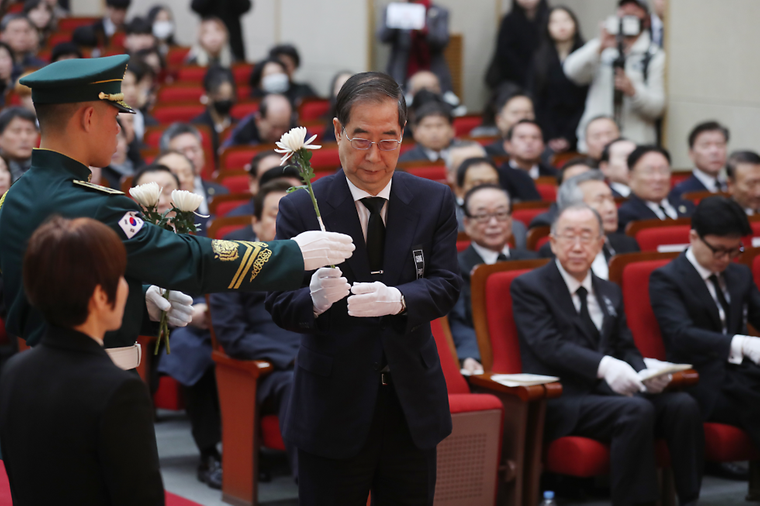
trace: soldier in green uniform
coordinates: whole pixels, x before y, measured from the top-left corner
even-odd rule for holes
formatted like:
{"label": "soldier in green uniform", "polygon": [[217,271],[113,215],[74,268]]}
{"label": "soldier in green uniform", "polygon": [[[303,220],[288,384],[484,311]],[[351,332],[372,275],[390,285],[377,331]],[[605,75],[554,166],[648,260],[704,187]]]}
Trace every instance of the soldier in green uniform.
{"label": "soldier in green uniform", "polygon": [[[41,130],[41,147],[33,152],[31,168],[0,199],[0,262],[8,311],[6,326],[10,334],[24,338],[29,345],[35,345],[41,338],[45,324],[41,315],[29,304],[22,287],[22,264],[28,240],[36,228],[52,215],[95,218],[114,229],[123,241],[128,255],[126,278],[130,289],[121,329],[106,335],[104,342],[112,357],[126,355],[125,363],[134,363],[139,354],[135,344],[138,335],[158,328],[149,318],[151,296],[146,284],[191,293],[205,293],[236,290],[294,290],[302,284],[305,270],[342,262],[353,253],[354,246],[350,236],[312,230],[291,240],[266,243],[211,240],[203,237],[176,234],[142,221],[139,206],[121,192],[89,183],[91,166],[106,167],[115,149],[119,128],[116,119],[119,112],[135,112],[122,100],[121,83],[129,57],[124,54],[112,57],[59,61],[23,78],[20,83],[30,87]],[[149,304],[146,308],[146,290]]]}

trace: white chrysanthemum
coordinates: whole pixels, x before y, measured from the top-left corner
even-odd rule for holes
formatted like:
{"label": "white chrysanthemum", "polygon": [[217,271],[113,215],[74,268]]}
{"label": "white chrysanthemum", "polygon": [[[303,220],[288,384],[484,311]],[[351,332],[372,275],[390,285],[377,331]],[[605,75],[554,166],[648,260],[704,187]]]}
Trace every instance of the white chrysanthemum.
{"label": "white chrysanthemum", "polygon": [[183,190],[173,190],[171,196],[172,202],[176,208],[184,212],[195,212],[203,201],[203,197],[191,192]]}
{"label": "white chrysanthemum", "polygon": [[307,140],[306,139],[307,129],[304,127],[296,127],[282,135],[281,140],[275,144],[280,149],[275,149],[276,152],[283,154],[280,165],[282,165],[297,151],[301,149],[312,149],[314,150],[322,148],[318,145],[309,145],[317,138],[316,134]]}
{"label": "white chrysanthemum", "polygon": [[143,184],[130,189],[129,191],[131,196],[141,205],[147,209],[155,207],[158,202],[163,189],[155,182],[151,182],[149,183]]}

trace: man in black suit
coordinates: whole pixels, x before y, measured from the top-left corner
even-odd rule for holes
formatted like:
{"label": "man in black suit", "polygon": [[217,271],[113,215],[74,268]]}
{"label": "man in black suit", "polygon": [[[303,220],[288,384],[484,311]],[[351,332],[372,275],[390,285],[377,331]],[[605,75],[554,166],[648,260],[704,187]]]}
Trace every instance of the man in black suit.
{"label": "man in black suit", "polygon": [[464,203],[465,216],[464,220],[465,230],[472,241],[469,247],[458,255],[460,269],[463,280],[463,284],[458,301],[449,314],[449,321],[458,356],[463,368],[471,373],[482,368],[480,361],[480,354],[474,330],[470,285],[471,273],[477,265],[484,264],[490,265],[500,261],[535,259],[539,256],[533,252],[518,248],[510,248],[508,241],[512,234],[512,221],[510,199],[506,191],[494,184],[486,184],[470,189],[465,196]]}
{"label": "man in black suit", "polygon": [[55,217],[35,231],[30,240],[23,267],[24,286],[30,301],[46,320],[47,330],[38,346],[15,356],[7,362],[0,380],[0,443],[13,501],[17,505],[67,504],[87,506],[110,504],[164,506],[164,494],[153,425],[153,406],[146,387],[137,374],[118,368],[103,348],[103,340],[107,331],[120,329],[129,290],[124,274],[127,264],[126,251],[116,233],[105,225],[89,218],[71,220]]}
{"label": "man in black suit", "polygon": [[[618,220],[617,207],[613,198],[611,189],[605,182],[604,174],[597,170],[593,170],[567,179],[560,187],[558,193],[558,204],[560,209],[580,204],[585,204],[596,210],[602,218],[604,237],[604,243],[602,249],[593,260],[591,267],[592,272],[599,278],[607,280],[609,276],[609,263],[613,256],[620,253],[628,253],[640,251],[638,244],[634,238],[618,232]],[[545,243],[539,251],[540,256],[546,258],[555,258],[551,243]]]}
{"label": "man in black suit", "polygon": [[618,210],[619,224],[619,232],[625,232],[626,226],[632,221],[656,219],[665,220],[691,216],[695,207],[692,202],[668,196],[671,176],[671,159],[667,150],[656,146],[643,145],[636,148],[628,157],[628,166],[630,173],[630,185],[632,192],[628,201],[622,204]]}
{"label": "man in black suit", "polygon": [[[343,171],[317,180],[313,186],[326,229],[347,231],[358,243],[352,260],[335,269],[320,269],[305,278],[301,290],[269,293],[266,306],[279,326],[303,334],[296,362],[292,394],[282,436],[298,449],[299,498],[304,505],[341,504],[364,505],[370,490],[375,504],[432,504],[435,486],[437,444],[452,431],[447,391],[429,322],[448,313],[457,300],[461,285],[455,247],[457,232],[454,196],[446,186],[395,170],[407,112],[403,92],[395,81],[385,74],[370,72],[353,75],[342,87],[337,97],[334,125]],[[276,237],[291,237],[299,231],[319,228],[310,195],[300,190],[281,200]]]}
{"label": "man in black suit", "polygon": [[290,129],[294,120],[294,114],[293,107],[290,101],[285,95],[277,94],[268,94],[261,99],[259,110],[246,116],[234,127],[227,140],[222,143],[222,149],[233,146],[242,145],[248,145],[273,144],[280,140],[281,136]]}
{"label": "man in black suit", "polygon": [[742,236],[750,235],[752,231],[746,216],[741,207],[730,199],[717,196],[702,200],[692,218],[689,249],[667,265],[651,273],[649,289],[652,307],[659,324],[667,353],[668,360],[693,364],[700,376],[700,382],[688,391],[700,404],[702,419],[735,425],[747,431],[755,444],[760,446],[760,367],[760,339],[747,336],[747,322],[760,329],[760,296],[749,267],[731,261],[743,252]]}
{"label": "man in black suit", "polygon": [[[594,170],[596,164],[593,159],[586,157],[576,157],[566,162],[559,170],[557,176],[557,183],[560,188],[564,181],[582,173]],[[550,226],[555,220],[559,210],[558,202],[554,201],[547,211],[538,215],[530,221],[530,228],[545,226]]]}
{"label": "man in black suit", "polygon": [[511,158],[500,169],[500,176],[502,184],[515,201],[542,200],[535,186],[534,180],[541,176],[557,177],[557,169],[541,163],[541,155],[544,150],[543,134],[539,125],[533,120],[524,119],[519,121],[508,130],[504,143],[505,147]]}
{"label": "man in black suit", "polygon": [[674,198],[680,198],[685,192],[709,191],[713,193],[727,191],[727,184],[725,178],[721,172],[726,165],[728,151],[729,131],[726,127],[715,121],[707,121],[694,126],[688,137],[689,147],[689,156],[695,167],[690,177],[673,188],[669,194]]}
{"label": "man in black suit", "polygon": [[412,134],[416,143],[415,147],[399,156],[399,162],[418,161],[429,161],[434,162],[440,160],[447,161],[449,157],[449,150],[456,141],[451,106],[437,101],[432,101],[424,104],[415,111],[413,119]]}
{"label": "man in black suit", "polygon": [[562,396],[547,402],[545,436],[548,441],[568,435],[588,437],[610,443],[612,505],[654,504],[658,496],[654,444],[657,437],[665,438],[670,452],[676,490],[681,505],[696,504],[699,495],[703,454],[703,432],[697,403],[687,393],[662,393],[671,378],[666,374],[642,382],[648,366],[635,345],[626,321],[621,290],[618,286],[594,275],[590,268],[603,246],[603,220],[595,210],[583,203],[563,209],[552,228],[551,245],[557,257],[555,261],[515,279],[511,286],[514,318],[518,333],[524,372],[560,376],[563,388]]}
{"label": "man in black suit", "polygon": [[126,15],[132,0],[106,0],[106,15],[91,25],[79,27],[75,29],[72,36],[72,40],[76,43],[83,46],[104,48],[110,46],[110,41],[114,34],[119,31],[123,31],[126,19]]}
{"label": "man in black suit", "polygon": [[758,214],[760,214],[760,156],[756,152],[744,150],[745,151],[736,151],[731,154],[727,163],[727,173],[728,191],[733,199],[744,209],[748,216]]}

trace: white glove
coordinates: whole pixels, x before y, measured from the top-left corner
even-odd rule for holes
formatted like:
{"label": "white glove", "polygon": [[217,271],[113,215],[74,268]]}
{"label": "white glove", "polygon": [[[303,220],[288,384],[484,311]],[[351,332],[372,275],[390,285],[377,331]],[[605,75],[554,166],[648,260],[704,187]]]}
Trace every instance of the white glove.
{"label": "white glove", "polygon": [[[643,381],[647,393],[654,394],[659,394],[669,385],[672,380],[672,374],[664,374],[666,375],[657,376],[648,380]],[[652,372],[648,369],[644,369],[646,370],[639,371],[639,374],[645,374],[648,372]]]}
{"label": "white glove", "polygon": [[308,271],[329,265],[336,265],[341,263],[351,256],[355,248],[352,238],[345,234],[330,232],[312,231],[308,231],[300,234],[293,238],[300,248],[304,259],[304,270]]}
{"label": "white glove", "polygon": [[342,271],[337,268],[321,268],[313,273],[309,287],[315,313],[318,315],[326,311],[336,302],[347,296],[350,291],[350,286],[345,277],[342,277]]}
{"label": "white glove", "polygon": [[170,325],[177,327],[183,327],[191,323],[193,310],[192,308],[193,298],[179,291],[174,290],[170,291],[168,300],[163,297],[164,290],[152,284],[146,292],[146,304],[149,316],[152,321],[160,321],[162,311],[167,311],[167,320]]}
{"label": "white glove", "polygon": [[638,391],[646,391],[646,388],[640,379],[637,373],[628,363],[610,356],[604,356],[600,362],[598,370],[597,377],[605,380],[613,391],[621,395],[631,396]]}
{"label": "white glove", "polygon": [[381,282],[365,283],[355,282],[350,290],[354,294],[348,298],[348,315],[356,317],[375,317],[398,314],[403,310],[402,295],[400,291],[394,287],[389,287]]}
{"label": "white glove", "polygon": [[[741,358],[746,356],[756,364],[760,364],[760,338],[756,337],[741,335],[735,335],[732,340],[731,346],[732,356],[738,355],[737,360],[733,363],[741,363]],[[734,354],[735,348],[738,348],[739,352],[738,354]]]}

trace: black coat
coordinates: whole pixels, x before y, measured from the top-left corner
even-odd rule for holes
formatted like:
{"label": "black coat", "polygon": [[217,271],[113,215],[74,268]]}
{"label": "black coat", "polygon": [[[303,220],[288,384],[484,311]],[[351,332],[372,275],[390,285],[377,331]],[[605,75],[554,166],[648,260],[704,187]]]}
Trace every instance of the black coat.
{"label": "black coat", "polygon": [[[618,210],[619,232],[624,233],[628,223],[635,221],[657,219],[659,217],[646,204],[644,200],[631,193],[629,200],[623,203]],[[690,217],[695,209],[695,205],[691,202],[678,199],[673,199],[669,197],[668,199],[671,205],[676,209],[679,218],[684,217]]]}
{"label": "black coat", "polygon": [[164,495],[153,424],[153,406],[146,387],[137,374],[116,367],[102,347],[90,337],[70,329],[50,326],[39,345],[12,358],[6,365],[0,380],[0,443],[15,505],[74,504],[83,506],[124,505],[164,505]]}
{"label": "black coat", "polygon": [[577,424],[581,398],[587,395],[603,393],[615,395],[606,382],[597,378],[598,367],[603,356],[608,355],[627,362],[637,371],[646,368],[641,355],[634,342],[626,321],[621,290],[617,285],[592,275],[592,285],[604,317],[599,339],[589,335],[556,264],[553,260],[546,265],[516,278],[511,285],[514,319],[519,338],[523,372],[561,377],[563,389],[562,397],[547,401],[545,437],[550,440],[570,434]]}
{"label": "black coat", "polygon": [[[208,109],[208,107],[204,112],[191,120],[191,123],[196,124],[207,125],[211,133],[214,159],[218,162],[218,158],[220,145],[219,133],[217,132],[215,123]],[[237,120],[233,117],[231,119],[231,125],[237,124]]]}
{"label": "black coat", "polygon": [[214,16],[221,19],[227,27],[229,34],[229,42],[234,58],[240,61],[245,61],[245,47],[242,35],[242,31],[240,19],[244,13],[248,12],[252,6],[252,0],[192,0],[190,8],[202,17]]}
{"label": "black coat", "polygon": [[[463,282],[459,298],[456,304],[449,314],[449,323],[459,359],[473,358],[480,361],[480,354],[475,332],[472,314],[471,285],[471,273],[476,266],[484,263],[483,259],[471,245],[459,254],[458,259]],[[509,261],[537,259],[538,255],[534,252],[522,249],[510,248]]]}
{"label": "black coat", "polygon": [[692,174],[689,178],[681,182],[672,188],[668,198],[680,199],[684,193],[692,192],[707,191],[707,189],[700,179]]}
{"label": "black coat", "polygon": [[[507,161],[498,169],[499,173],[500,184],[509,194],[513,202],[537,200],[541,200],[541,196],[537,189],[534,181],[528,173],[521,169],[516,169],[511,167]],[[556,169],[539,163],[539,176],[556,176]]]}
{"label": "black coat", "polygon": [[650,276],[649,291],[652,308],[659,324],[669,362],[693,364],[700,377],[698,384],[688,391],[695,397],[706,420],[713,414],[717,397],[726,380],[727,371],[731,366],[727,363],[732,337],[736,334],[747,334],[747,322],[760,329],[760,294],[754,282],[751,270],[742,264],[731,263],[724,273],[726,286],[730,297],[730,313],[727,317],[727,333],[723,334],[718,308],[705,283],[684,252],[670,263],[654,271]]}
{"label": "black coat", "polygon": [[499,30],[495,52],[485,78],[486,82],[491,88],[495,88],[504,81],[511,81],[526,89],[528,82],[528,73],[534,53],[539,46],[540,38],[540,32],[543,22],[546,6],[539,4],[538,12],[534,20],[529,20],[522,9],[514,7],[502,20]]}

